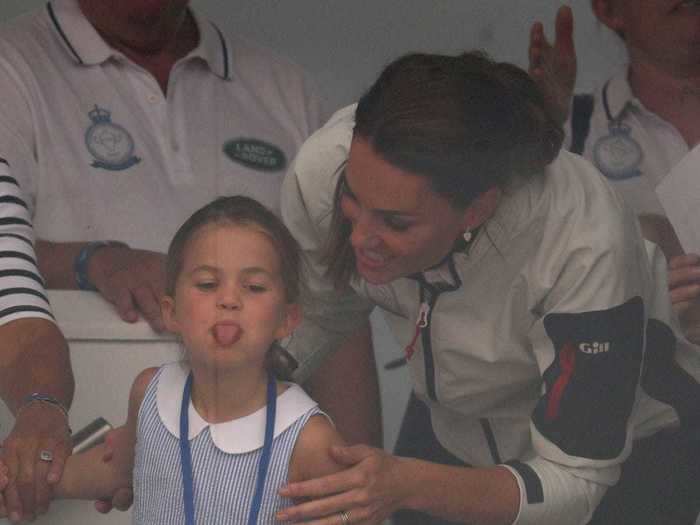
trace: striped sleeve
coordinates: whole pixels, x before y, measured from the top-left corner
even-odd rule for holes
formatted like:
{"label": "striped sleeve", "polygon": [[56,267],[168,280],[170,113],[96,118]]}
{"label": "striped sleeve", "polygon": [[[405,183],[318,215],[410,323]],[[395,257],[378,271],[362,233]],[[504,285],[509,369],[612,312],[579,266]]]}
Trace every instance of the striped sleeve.
{"label": "striped sleeve", "polygon": [[0,325],[22,318],[36,317],[54,320],[44,287],[44,283],[37,266],[33,245],[34,237],[31,221],[26,202],[21,193],[17,180],[11,176],[8,163],[0,157]]}

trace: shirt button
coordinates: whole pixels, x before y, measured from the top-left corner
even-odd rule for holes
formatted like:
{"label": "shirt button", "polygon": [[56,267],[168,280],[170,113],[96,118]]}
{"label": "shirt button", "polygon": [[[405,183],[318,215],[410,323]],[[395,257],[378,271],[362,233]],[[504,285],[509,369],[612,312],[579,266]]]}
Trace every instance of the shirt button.
{"label": "shirt button", "polygon": [[154,104],[158,101],[158,97],[156,95],[152,94],[151,94],[149,95],[148,96],[148,100],[149,102]]}

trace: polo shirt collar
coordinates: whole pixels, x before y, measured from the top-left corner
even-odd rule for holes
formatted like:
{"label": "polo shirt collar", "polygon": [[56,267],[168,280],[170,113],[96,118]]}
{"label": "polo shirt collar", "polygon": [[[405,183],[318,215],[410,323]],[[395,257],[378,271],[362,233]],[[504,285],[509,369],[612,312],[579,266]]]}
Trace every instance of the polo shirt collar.
{"label": "polo shirt collar", "polygon": [[94,65],[102,63],[115,54],[114,50],[110,48],[82,13],[77,0],[51,0],[46,6],[51,25],[68,53],[79,65]]}
{"label": "polo shirt collar", "polygon": [[[190,400],[188,412],[189,424],[189,440],[193,439],[208,427],[212,441],[219,450],[231,454],[241,454],[263,448],[266,419],[266,406],[247,416],[223,423],[210,424],[201,417]],[[156,401],[160,419],[170,433],[179,438],[179,417],[184,387],[190,368],[184,361],[165,365],[158,378]],[[298,385],[289,383],[287,389],[278,395],[274,435],[276,437],[289,427],[300,417],[317,405]]]}
{"label": "polo shirt collar", "polygon": [[[119,52],[110,47],[82,13],[77,0],[50,0],[46,7],[50,24],[57,34],[59,39],[70,56],[79,64],[88,66],[100,64],[115,56],[122,56]],[[216,75],[224,79],[230,79],[232,69],[230,45],[220,30],[212,23],[201,19],[194,11],[190,10],[200,35],[199,44],[182,60],[188,60],[194,58],[202,59]]]}
{"label": "polo shirt collar", "polygon": [[230,80],[232,71],[232,57],[231,46],[219,28],[212,22],[200,19],[197,13],[190,9],[199,31],[200,37],[199,45],[189,54],[189,58],[195,56],[200,58],[206,62],[211,70],[218,76],[225,80]]}
{"label": "polo shirt collar", "polygon": [[623,112],[630,104],[641,105],[634,95],[628,80],[628,68],[623,68],[610,78],[605,88],[607,95],[607,100],[611,115],[613,119],[617,119],[621,117]]}

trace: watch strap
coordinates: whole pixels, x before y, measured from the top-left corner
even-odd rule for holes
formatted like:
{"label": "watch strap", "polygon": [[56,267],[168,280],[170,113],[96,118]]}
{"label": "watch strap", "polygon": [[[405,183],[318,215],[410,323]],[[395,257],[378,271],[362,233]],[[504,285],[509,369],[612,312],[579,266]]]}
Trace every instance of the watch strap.
{"label": "watch strap", "polygon": [[80,290],[97,291],[97,289],[88,277],[88,267],[90,259],[95,252],[101,248],[113,246],[124,247],[128,248],[128,244],[118,241],[107,240],[109,241],[92,241],[85,244],[78,254],[74,262],[74,273],[77,286]]}

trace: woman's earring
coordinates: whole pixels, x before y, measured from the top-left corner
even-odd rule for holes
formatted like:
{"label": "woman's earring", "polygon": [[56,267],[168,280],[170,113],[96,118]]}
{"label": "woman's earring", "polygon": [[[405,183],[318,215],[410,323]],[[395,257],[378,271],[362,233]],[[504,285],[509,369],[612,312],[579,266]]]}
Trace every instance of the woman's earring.
{"label": "woman's earring", "polygon": [[465,230],[462,235],[465,242],[469,243],[471,241],[472,237],[472,232],[469,230]]}

